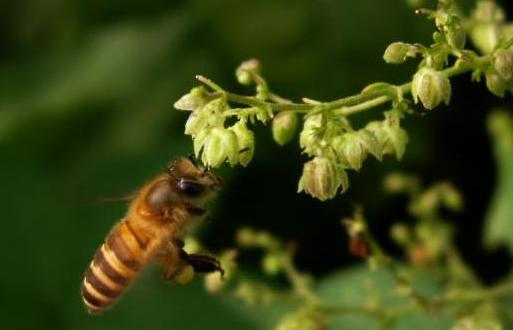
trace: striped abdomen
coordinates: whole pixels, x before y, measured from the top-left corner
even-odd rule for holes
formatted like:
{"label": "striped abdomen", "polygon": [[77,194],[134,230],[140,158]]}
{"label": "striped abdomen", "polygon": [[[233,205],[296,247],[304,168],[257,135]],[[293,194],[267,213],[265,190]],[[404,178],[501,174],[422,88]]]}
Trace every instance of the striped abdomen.
{"label": "striped abdomen", "polygon": [[86,272],[84,278],[82,288],[83,301],[89,313],[96,313],[100,312],[111,305],[121,294],[129,284],[131,280],[135,278],[148,260],[148,245],[149,239],[136,232],[129,222],[125,220],[115,226],[111,233],[107,238],[105,242],[96,253],[94,258]]}

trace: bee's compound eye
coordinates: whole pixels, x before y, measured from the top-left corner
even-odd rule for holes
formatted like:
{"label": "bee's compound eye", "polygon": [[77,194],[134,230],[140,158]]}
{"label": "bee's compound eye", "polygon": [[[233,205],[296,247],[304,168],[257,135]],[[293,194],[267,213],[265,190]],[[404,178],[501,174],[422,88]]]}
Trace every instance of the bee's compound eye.
{"label": "bee's compound eye", "polygon": [[189,196],[198,196],[202,194],[205,190],[205,186],[195,181],[184,179],[180,179],[178,183],[178,186],[180,190],[184,193]]}

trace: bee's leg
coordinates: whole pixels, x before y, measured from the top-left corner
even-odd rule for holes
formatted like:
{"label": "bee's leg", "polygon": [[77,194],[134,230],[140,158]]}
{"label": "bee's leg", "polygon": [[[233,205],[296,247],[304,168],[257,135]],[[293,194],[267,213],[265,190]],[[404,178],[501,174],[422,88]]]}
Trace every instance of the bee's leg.
{"label": "bee's leg", "polygon": [[224,271],[220,264],[219,260],[211,256],[198,254],[186,254],[185,258],[188,262],[193,268],[195,272],[202,273],[209,273],[213,272],[218,271],[220,272],[221,276],[224,276]]}

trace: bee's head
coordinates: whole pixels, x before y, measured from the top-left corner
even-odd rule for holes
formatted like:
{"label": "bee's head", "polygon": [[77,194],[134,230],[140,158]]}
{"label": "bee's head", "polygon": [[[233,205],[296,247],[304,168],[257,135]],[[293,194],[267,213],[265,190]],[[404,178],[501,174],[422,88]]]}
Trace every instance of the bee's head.
{"label": "bee's head", "polygon": [[224,184],[221,178],[218,177],[211,173],[208,168],[204,168],[198,165],[192,157],[187,158],[181,158],[177,160],[168,168],[168,172],[175,180],[178,191],[190,198],[202,198],[206,197],[215,191],[221,188]]}

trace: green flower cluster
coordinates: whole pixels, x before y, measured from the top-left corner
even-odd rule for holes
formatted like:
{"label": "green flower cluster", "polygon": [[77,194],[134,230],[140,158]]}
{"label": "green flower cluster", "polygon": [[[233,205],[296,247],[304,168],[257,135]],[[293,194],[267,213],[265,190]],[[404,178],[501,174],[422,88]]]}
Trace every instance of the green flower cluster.
{"label": "green flower cluster", "polygon": [[[399,159],[403,156],[408,139],[407,133],[401,126],[401,119],[413,112],[410,105],[418,104],[428,111],[450,102],[452,91],[450,77],[471,72],[473,80],[478,81],[484,77],[488,89],[494,94],[501,97],[508,91],[513,93],[513,23],[507,23],[503,10],[494,2],[487,0],[477,1],[475,9],[466,17],[452,0],[439,0],[436,9],[418,9],[415,13],[425,15],[434,22],[435,30],[432,37],[432,44],[424,45],[416,43],[394,42],[387,47],[383,55],[385,62],[391,64],[399,64],[416,57],[420,58],[417,70],[412,75],[411,81],[398,85],[381,82],[370,84],[358,94],[327,102],[320,102],[305,98],[302,103],[295,103],[273,93],[260,73],[260,64],[255,59],[244,62],[236,69],[236,78],[242,85],[255,87],[254,95],[242,95],[229,92],[204,77],[196,77],[210,89],[196,87],[174,104],[177,109],[191,111],[184,133],[193,137],[195,154],[208,166],[217,167],[226,162],[233,166],[239,164],[247,167],[254,154],[254,137],[247,124],[272,122],[271,133],[277,144],[284,145],[294,140],[300,126],[299,144],[304,154],[312,158],[305,163],[298,185],[298,192],[302,191],[322,201],[332,198],[349,188],[348,170],[358,171],[369,154],[379,160],[388,153]],[[352,127],[349,116],[384,105],[384,120],[369,122],[358,130]],[[465,47],[471,41],[479,52]],[[419,5],[424,1],[412,0]]]}
{"label": "green flower cluster", "polygon": [[343,193],[349,186],[347,170],[360,171],[363,162],[369,154],[380,160],[387,154],[394,154],[399,160],[404,153],[405,147],[408,140],[407,133],[400,126],[401,110],[397,109],[385,113],[385,119],[381,121],[371,121],[365,127],[358,130],[354,130],[347,119],[338,117],[330,118],[330,113],[314,115],[309,117],[305,120],[303,129],[300,134],[300,145],[304,153],[314,158],[305,164],[302,176],[299,182],[298,191],[303,191],[321,200],[333,198],[340,188]]}
{"label": "green flower cluster", "polygon": [[243,117],[234,124],[225,128],[226,112],[230,109],[226,98],[222,95],[218,97],[211,99],[205,94],[203,87],[197,87],[177,101],[175,104],[175,108],[188,111],[192,111],[185,125],[185,134],[193,136],[194,142],[194,153],[206,166],[217,167],[226,161],[232,166],[239,164],[243,166],[247,166],[253,157],[254,151],[254,137],[253,132],[248,129],[246,123],[246,119]]}

